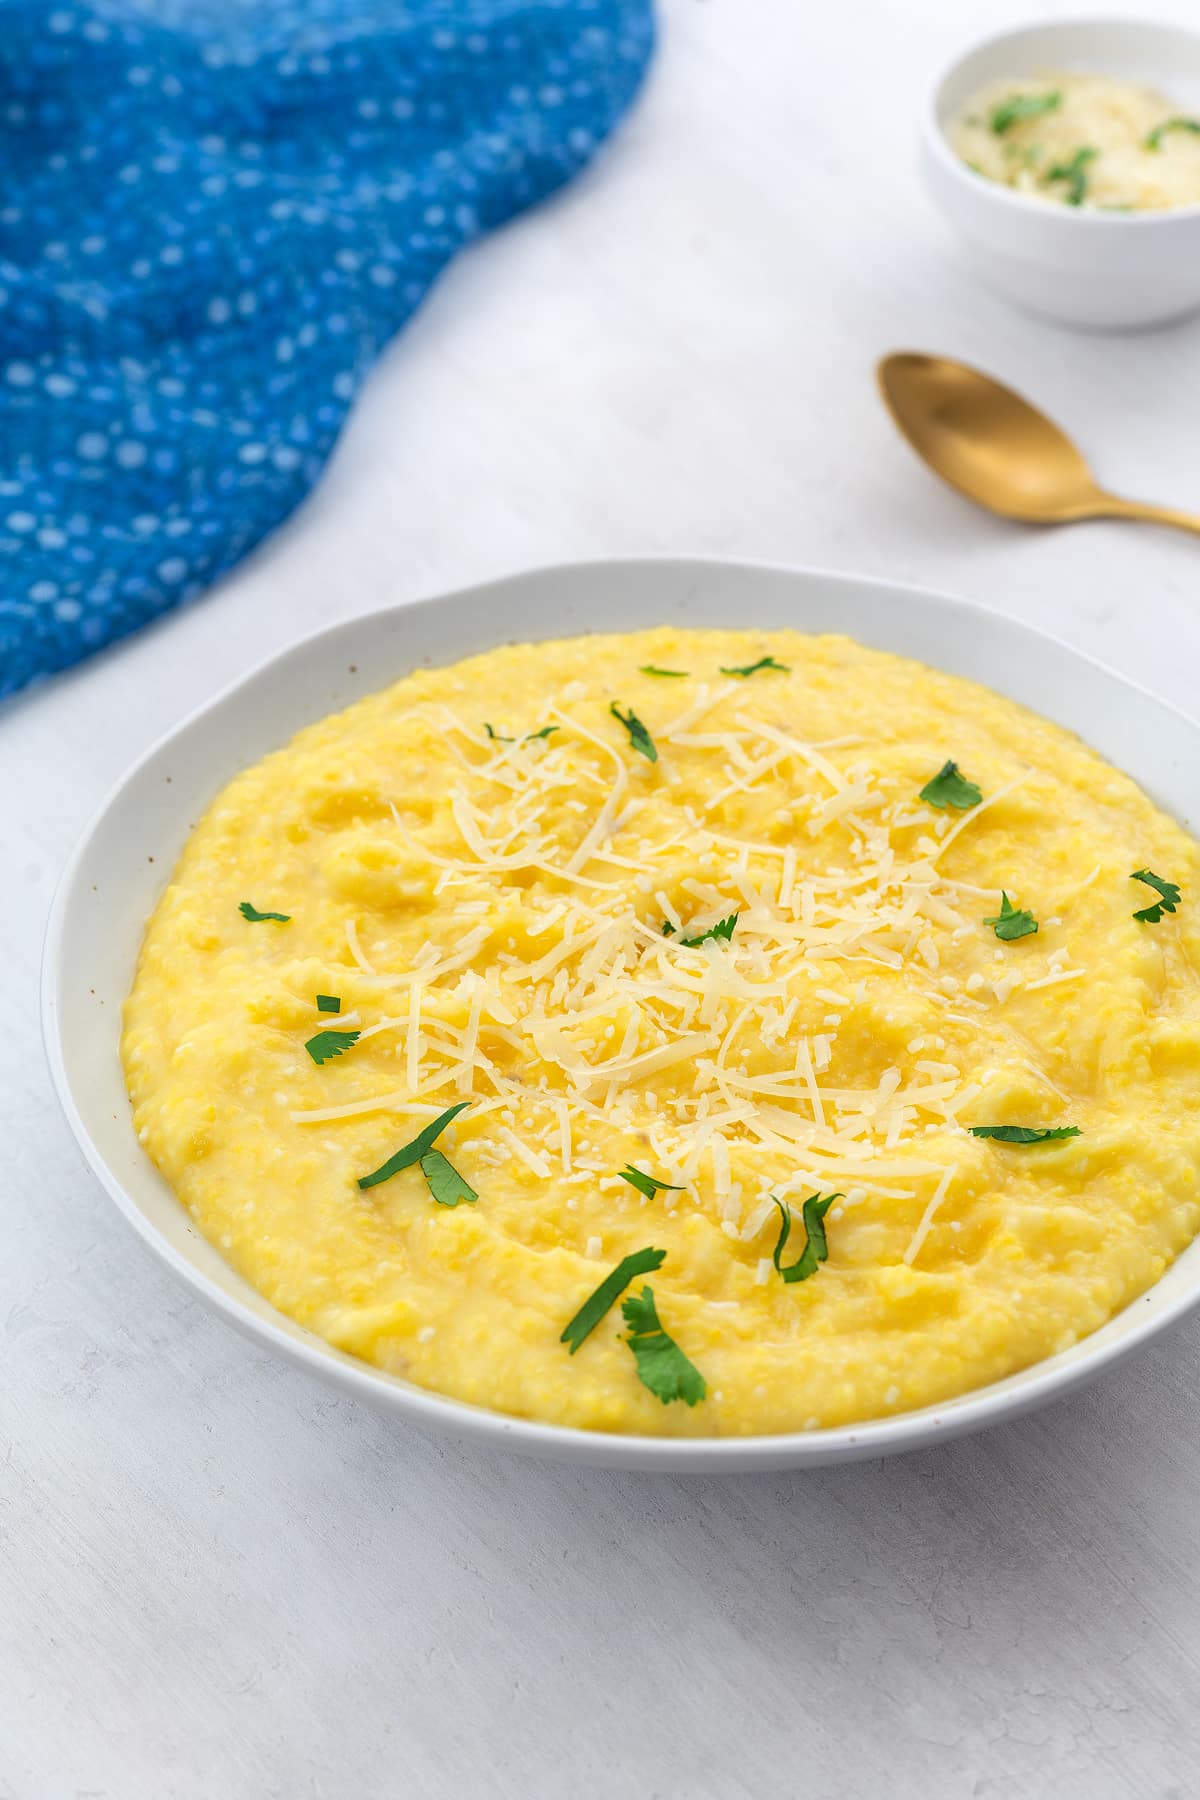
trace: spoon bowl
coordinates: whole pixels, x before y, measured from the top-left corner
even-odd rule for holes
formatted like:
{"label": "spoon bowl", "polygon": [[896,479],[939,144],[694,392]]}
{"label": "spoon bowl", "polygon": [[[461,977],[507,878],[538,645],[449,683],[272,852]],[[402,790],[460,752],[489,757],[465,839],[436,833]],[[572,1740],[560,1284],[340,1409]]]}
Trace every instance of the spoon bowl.
{"label": "spoon bowl", "polygon": [[883,399],[897,427],[923,461],[947,483],[973,502],[1003,517],[1033,524],[1069,523],[1091,518],[1122,517],[1165,523],[1200,534],[1200,518],[1171,509],[1122,499],[1101,489],[1080,451],[1061,429],[1022,396],[985,373],[952,359],[912,352],[897,352],[883,358],[876,371]]}

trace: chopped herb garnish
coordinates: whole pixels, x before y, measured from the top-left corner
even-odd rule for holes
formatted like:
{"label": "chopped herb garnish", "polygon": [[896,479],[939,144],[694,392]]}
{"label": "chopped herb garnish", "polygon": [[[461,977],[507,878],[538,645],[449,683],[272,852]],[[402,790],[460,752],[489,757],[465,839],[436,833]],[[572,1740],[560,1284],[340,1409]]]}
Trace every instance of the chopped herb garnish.
{"label": "chopped herb garnish", "polygon": [[1149,923],[1158,923],[1165,913],[1175,913],[1181,896],[1181,890],[1177,885],[1159,877],[1146,868],[1131,874],[1130,878],[1147,884],[1160,895],[1159,901],[1134,912],[1132,916],[1137,920]]}
{"label": "chopped herb garnish", "polygon": [[971,1135],[980,1138],[1021,1145],[1034,1144],[1071,1138],[1081,1135],[1080,1127],[1072,1126],[1049,1128],[1034,1128],[1006,1125],[974,1126],[969,1128]]}
{"label": "chopped herb garnish", "polygon": [[1062,96],[1058,90],[1039,94],[1015,94],[995,108],[990,117],[990,128],[995,133],[1001,135],[1008,131],[1014,124],[1054,111],[1060,106]]}
{"label": "chopped herb garnish", "polygon": [[473,1201],[478,1197],[476,1192],[453,1166],[440,1150],[430,1148],[420,1159],[420,1167],[435,1201],[447,1207],[454,1207],[461,1201]]}
{"label": "chopped herb garnish", "polygon": [[664,920],[662,926],[662,934],[669,937],[675,935],[676,927],[668,920]]}
{"label": "chopped herb garnish", "polygon": [[665,1260],[666,1251],[648,1247],[626,1256],[589,1296],[561,1333],[560,1342],[569,1343],[572,1356],[609,1310],[635,1276],[656,1271]]}
{"label": "chopped herb garnish", "polygon": [[959,810],[966,810],[979,804],[983,797],[979,787],[962,775],[956,762],[948,760],[936,775],[920,791],[919,798],[937,809],[944,809],[949,806]]}
{"label": "chopped herb garnish", "polygon": [[449,1108],[432,1121],[409,1143],[404,1146],[375,1171],[357,1181],[359,1188],[366,1189],[385,1181],[397,1173],[420,1162],[432,1148],[436,1140],[454,1118],[469,1105],[470,1101],[463,1101]]}
{"label": "chopped herb garnish", "polygon": [[1178,131],[1200,135],[1200,121],[1188,117],[1177,116],[1168,119],[1152,130],[1144,140],[1144,148],[1151,151],[1161,151],[1163,136],[1169,132]]}
{"label": "chopped herb garnish", "polygon": [[261,911],[248,901],[241,901],[238,909],[242,916],[249,922],[262,922],[266,921],[289,922],[291,917],[280,912],[270,911]]}
{"label": "chopped herb garnish", "polygon": [[1000,915],[984,919],[983,923],[993,928],[996,937],[1003,941],[1013,941],[1038,932],[1039,926],[1031,912],[1013,907],[1006,892],[1002,892]]}
{"label": "chopped herb garnish", "polygon": [[740,915],[736,911],[705,931],[693,937],[679,938],[680,947],[697,947],[708,941],[721,942],[730,942]]}
{"label": "chopped herb garnish", "polygon": [[772,1195],[773,1201],[781,1214],[781,1228],[773,1253],[774,1266],[788,1285],[808,1279],[828,1257],[824,1221],[825,1215],[834,1202],[844,1196],[836,1192],[825,1196],[815,1193],[803,1201],[802,1218],[806,1234],[806,1243],[797,1260],[785,1269],[781,1260],[791,1232],[792,1216],[791,1209]]}
{"label": "chopped herb garnish", "polygon": [[638,671],[651,676],[662,678],[686,678],[689,672],[660,668],[653,665],[642,665]]}
{"label": "chopped herb garnish", "polygon": [[720,667],[720,672],[730,676],[746,678],[760,671],[769,670],[780,672],[790,672],[789,667],[778,662],[773,656],[767,655],[752,664],[739,667]]}
{"label": "chopped herb garnish", "polygon": [[639,1379],[664,1404],[681,1399],[690,1407],[705,1398],[707,1390],[703,1376],[664,1329],[658,1316],[651,1287],[644,1286],[640,1296],[631,1295],[622,1303],[622,1313],[629,1330],[626,1341],[635,1357]]}
{"label": "chopped herb garnish", "polygon": [[1080,206],[1088,189],[1087,165],[1099,154],[1094,148],[1081,147],[1068,162],[1054,165],[1048,169],[1045,179],[1047,184],[1059,181],[1067,182],[1069,190],[1066,199],[1067,205]]}
{"label": "chopped herb garnish", "polygon": [[[520,741],[528,742],[547,738],[562,728],[556,725],[550,725],[525,735]],[[512,743],[518,741],[516,737],[498,733],[491,724],[485,721],[484,729],[489,739],[497,742]]]}
{"label": "chopped herb garnish", "polygon": [[648,1198],[653,1199],[657,1191],[684,1191],[681,1186],[670,1184],[642,1172],[628,1163],[619,1173],[620,1178],[636,1188]]}
{"label": "chopped herb garnish", "polygon": [[316,996],[316,1008],[321,1012],[334,1014],[341,1013],[341,1001],[339,996],[320,994]]}
{"label": "chopped herb garnish", "polygon": [[657,761],[657,749],[644,724],[631,709],[627,714],[622,714],[615,701],[610,704],[610,713],[624,725],[629,735],[632,748],[653,763]]}
{"label": "chopped herb garnish", "polygon": [[360,1035],[359,1030],[338,1030],[328,1029],[319,1032],[305,1042],[305,1048],[314,1062],[320,1066],[329,1060],[340,1056],[357,1042]]}

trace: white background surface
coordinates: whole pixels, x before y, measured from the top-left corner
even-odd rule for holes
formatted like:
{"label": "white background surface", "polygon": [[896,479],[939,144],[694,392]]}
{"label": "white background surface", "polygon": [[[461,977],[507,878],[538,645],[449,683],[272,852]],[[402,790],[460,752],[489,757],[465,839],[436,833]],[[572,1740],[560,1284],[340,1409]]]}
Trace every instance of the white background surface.
{"label": "white background surface", "polygon": [[641,106],[598,166],[562,198],[462,258],[377,372],[321,490],[296,522],[218,594],[0,712],[6,1018],[0,1056],[5,1231],[0,1259],[0,1795],[5,1800],[501,1800],[594,1795],[1021,1800],[1186,1799],[1198,1786],[1200,1335],[1193,1324],[1079,1398],[993,1434],[901,1460],[791,1477],[650,1480],[511,1462],[400,1430],[267,1358],[206,1314],[152,1260],[84,1172],[51,1097],[34,1024],[39,940],[57,868],[103,791],[142,747],[236,673],[329,619],[539,561],[645,550],[744,555],[880,573],[940,586],[1045,625],[1192,710],[1200,637],[1200,543],[1139,527],[1087,526],[1041,535],[990,521],[932,483],[891,432],[872,389],[871,364],[888,347],[936,348],[983,363],[1042,400],[1087,446],[1102,477],[1130,492],[1200,508],[1198,323],[1136,338],[1086,338],[1019,316],[972,284],[917,187],[910,146],[918,97],[962,36],[1009,23],[1009,8],[979,0],[664,0],[664,45]]}

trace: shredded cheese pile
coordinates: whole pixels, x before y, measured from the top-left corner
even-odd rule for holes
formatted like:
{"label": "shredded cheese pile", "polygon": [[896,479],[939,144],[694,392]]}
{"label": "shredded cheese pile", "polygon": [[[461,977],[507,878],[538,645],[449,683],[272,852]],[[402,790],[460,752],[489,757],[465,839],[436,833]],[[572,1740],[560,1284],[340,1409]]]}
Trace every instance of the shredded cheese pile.
{"label": "shredded cheese pile", "polygon": [[948,129],[954,151],[977,173],[1038,202],[1113,213],[1156,211],[1200,204],[1200,119],[1183,100],[1114,75],[1065,71],[993,80],[970,95]]}
{"label": "shredded cheese pile", "polygon": [[[1007,959],[964,979],[942,968],[938,941],[980,938],[979,921],[998,891],[955,881],[944,868],[955,842],[1029,777],[1020,771],[964,815],[946,815],[878,785],[860,737],[811,742],[777,722],[767,674],[754,696],[741,681],[700,682],[688,704],[653,731],[661,762],[645,766],[581,704],[581,684],[571,682],[529,727],[556,726],[550,739],[497,744],[478,723],[441,704],[418,715],[452,754],[456,775],[433,818],[406,817],[402,798],[388,805],[396,840],[415,866],[433,867],[438,947],[424,942],[405,970],[378,967],[354,917],[345,921],[349,951],[382,1012],[360,1035],[392,1034],[402,1083],[394,1089],[337,1105],[292,1110],[296,1123],[319,1124],[380,1110],[433,1114],[450,1098],[471,1097],[474,1122],[494,1114],[490,1129],[473,1140],[474,1168],[514,1158],[539,1179],[614,1186],[610,1131],[640,1133],[645,1166],[684,1191],[662,1196],[664,1205],[715,1204],[727,1236],[753,1240],[771,1214],[770,1196],[844,1189],[843,1205],[917,1198],[922,1183],[933,1188],[904,1258],[916,1258],[956,1171],[945,1163],[945,1140],[966,1137],[962,1114],[983,1091],[947,1049],[946,1027],[975,1032],[979,1019],[1015,993],[1080,980],[1064,949]],[[882,975],[898,975],[938,1013],[940,1029],[916,1033],[869,1087],[838,1073],[839,1026],[847,1009],[866,1006]],[[515,895],[521,940],[495,937],[495,892]],[[678,937],[703,931],[733,911],[738,917],[732,940],[683,948]],[[728,812],[761,814],[769,806],[769,832],[747,838],[722,826]],[[690,752],[685,797],[672,801],[673,760]],[[1019,1059],[1051,1095],[1056,1085],[1027,1054]],[[921,1153],[932,1136],[941,1154]]]}

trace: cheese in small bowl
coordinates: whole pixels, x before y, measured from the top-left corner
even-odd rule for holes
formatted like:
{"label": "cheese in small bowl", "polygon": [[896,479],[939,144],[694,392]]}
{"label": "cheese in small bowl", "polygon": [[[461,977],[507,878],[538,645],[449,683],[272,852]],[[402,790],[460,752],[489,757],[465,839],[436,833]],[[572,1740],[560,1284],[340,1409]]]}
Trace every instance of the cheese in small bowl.
{"label": "cheese in small bowl", "polygon": [[990,81],[969,97],[947,131],[954,152],[977,174],[1035,200],[1070,207],[1111,212],[1150,212],[1200,204],[1200,120],[1159,91],[1105,75],[1062,72],[1024,80],[1002,78]]}
{"label": "cheese in small bowl", "polygon": [[1153,1283],[1200,1229],[1200,847],[1126,778],[1066,732],[982,687],[836,636],[664,629],[505,647],[414,675],[314,726],[231,782],[199,822],[149,923],[126,1012],[122,1051],[138,1136],[202,1231],[274,1306],[339,1348],[431,1391],[523,1418],[610,1432],[728,1437],[842,1425],[943,1401],[1026,1367],[1089,1334]]}

